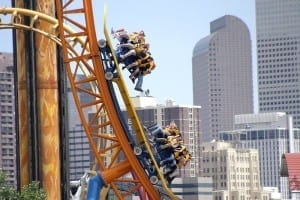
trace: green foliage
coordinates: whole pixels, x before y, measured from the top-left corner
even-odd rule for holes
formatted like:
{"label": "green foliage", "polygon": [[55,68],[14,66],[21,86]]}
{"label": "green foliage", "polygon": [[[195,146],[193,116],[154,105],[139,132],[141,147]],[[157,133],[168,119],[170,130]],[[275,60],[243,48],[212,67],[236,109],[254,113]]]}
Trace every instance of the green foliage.
{"label": "green foliage", "polygon": [[18,193],[14,188],[6,186],[6,175],[2,172],[0,172],[0,199],[7,200],[17,200],[18,198]]}
{"label": "green foliage", "polygon": [[33,182],[26,186],[22,188],[20,195],[20,200],[46,200],[46,194],[43,189],[40,188],[39,183],[40,182],[33,181]]}
{"label": "green foliage", "polygon": [[6,185],[6,175],[2,172],[0,170],[0,200],[45,200],[47,199],[45,191],[41,188],[40,187],[39,182],[34,181],[28,185],[23,187],[21,191],[22,192],[19,192],[13,188]]}

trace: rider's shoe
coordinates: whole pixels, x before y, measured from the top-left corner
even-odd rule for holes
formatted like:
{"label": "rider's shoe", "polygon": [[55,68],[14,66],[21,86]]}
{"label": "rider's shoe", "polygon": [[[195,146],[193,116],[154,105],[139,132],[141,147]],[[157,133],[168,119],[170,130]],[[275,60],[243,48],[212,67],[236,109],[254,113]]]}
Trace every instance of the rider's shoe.
{"label": "rider's shoe", "polygon": [[141,88],[135,87],[134,89],[138,91],[143,92],[143,89]]}

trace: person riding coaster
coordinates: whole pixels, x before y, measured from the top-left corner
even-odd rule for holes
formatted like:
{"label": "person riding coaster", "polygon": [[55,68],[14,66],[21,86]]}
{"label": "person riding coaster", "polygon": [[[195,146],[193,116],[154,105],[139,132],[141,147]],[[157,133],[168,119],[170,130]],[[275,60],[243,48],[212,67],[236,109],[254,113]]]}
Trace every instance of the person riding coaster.
{"label": "person riding coaster", "polygon": [[153,58],[150,53],[151,52],[147,52],[145,56],[137,59],[136,61],[126,66],[122,67],[122,69],[128,68],[126,69],[130,70],[131,68],[135,68],[135,69],[131,74],[129,77],[134,83],[135,78],[136,79],[139,72],[143,72],[142,73],[144,76],[151,73],[151,72],[156,66],[156,65]]}
{"label": "person riding coaster", "polygon": [[192,156],[190,152],[187,149],[183,142],[183,138],[177,126],[173,120],[170,124],[163,127],[161,127],[156,124],[150,126],[146,128],[151,136],[151,143],[153,143],[153,148],[155,148],[154,152],[155,152],[154,156],[166,181],[170,184],[179,174],[179,170],[187,164],[190,160]]}
{"label": "person riding coaster", "polygon": [[120,29],[116,31],[112,30],[112,34],[114,38],[118,39],[119,43],[116,49],[116,54],[118,61],[124,65],[122,68],[123,69],[127,68],[131,75],[129,77],[134,84],[136,79],[138,80],[134,89],[143,93],[142,85],[143,81],[143,77],[151,72],[156,66],[154,60],[149,51],[149,45],[150,44],[146,43],[144,31],[134,32],[130,34],[124,29]]}

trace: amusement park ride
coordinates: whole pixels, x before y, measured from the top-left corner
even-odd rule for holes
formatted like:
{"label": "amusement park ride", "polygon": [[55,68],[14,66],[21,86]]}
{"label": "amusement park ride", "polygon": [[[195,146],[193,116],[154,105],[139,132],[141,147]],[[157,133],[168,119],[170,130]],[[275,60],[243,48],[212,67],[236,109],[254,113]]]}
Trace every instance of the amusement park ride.
{"label": "amusement park ride", "polygon": [[[105,39],[101,40],[99,46],[94,25],[93,10],[91,0],[67,0],[63,2],[59,0],[55,0],[55,17],[49,15],[45,12],[22,8],[22,5],[16,5],[12,8],[0,8],[0,20],[1,14],[6,15],[6,20],[0,21],[0,29],[11,28],[16,30],[16,40],[22,39],[21,31],[31,31],[39,35],[39,42],[48,44],[48,40],[59,46],[63,59],[63,64],[68,78],[79,115],[95,159],[95,163],[90,173],[78,182],[77,199],[105,199],[108,193],[112,193],[118,199],[125,199],[133,195],[138,196],[142,199],[179,199],[169,188],[172,181],[167,173],[163,169],[167,163],[175,163],[175,169],[179,167],[172,151],[160,149],[160,145],[164,143],[169,138],[165,135],[175,130],[162,128],[157,125],[145,128],[140,122],[130,98],[119,65],[119,61],[112,44],[106,23],[106,9],[104,9],[104,18],[103,23]],[[54,142],[57,137],[52,132],[50,136],[41,136],[44,147],[41,147],[42,156],[47,158],[41,158],[43,174],[41,180],[49,199],[60,199],[60,188],[63,184],[59,182],[59,169],[55,165],[61,165],[55,146],[60,146]],[[26,117],[19,113],[20,128],[20,169],[21,185],[28,184],[29,178],[27,177],[30,170],[27,145],[29,139],[22,127],[26,125]],[[21,92],[24,73],[21,65],[18,69],[19,99],[19,112],[23,112],[25,108],[26,91]],[[130,130],[122,115],[116,92],[119,92],[123,101],[132,124],[132,130]],[[83,93],[93,99],[89,102],[83,102],[79,97],[79,93]],[[39,70],[46,71],[47,77],[54,77],[52,81],[58,78],[51,74],[54,70],[44,68]],[[91,116],[86,116],[84,111],[93,108],[97,111]],[[48,109],[53,105],[42,105],[38,109]],[[22,62],[21,50],[18,50],[17,58]],[[84,74],[84,79],[76,80],[78,74]],[[47,90],[45,94],[45,104],[50,97]],[[52,118],[49,120],[45,119],[45,123],[51,123]],[[40,55],[44,58],[49,55]],[[19,41],[17,46],[23,44]],[[52,88],[45,85],[46,89]],[[87,184],[85,189],[83,183]],[[47,133],[47,124],[45,129]],[[52,162],[54,166],[50,167]],[[44,76],[39,74],[36,76]]]}

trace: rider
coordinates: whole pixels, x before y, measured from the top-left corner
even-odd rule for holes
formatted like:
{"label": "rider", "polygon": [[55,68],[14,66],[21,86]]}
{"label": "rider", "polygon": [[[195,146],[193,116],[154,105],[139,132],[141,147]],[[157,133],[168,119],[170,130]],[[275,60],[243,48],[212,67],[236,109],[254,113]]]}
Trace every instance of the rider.
{"label": "rider", "polygon": [[149,49],[149,44],[147,43],[135,43],[127,42],[129,43],[124,43],[119,45],[118,47],[122,48],[126,48],[130,50],[127,53],[123,54],[120,55],[121,61],[125,60],[127,57],[132,56],[141,56],[141,54],[146,53]]}
{"label": "rider", "polygon": [[134,32],[130,34],[124,29],[120,29],[116,31],[112,31],[113,37],[119,39],[119,44],[117,45],[117,49],[116,53],[119,61],[125,65],[122,69],[127,68],[131,74],[129,77],[134,84],[136,78],[137,80],[138,78],[135,88],[138,91],[143,92],[142,86],[143,80],[143,76],[149,74],[156,66],[154,60],[151,56],[149,49],[149,45],[150,44],[146,43],[144,31]]}
{"label": "rider", "polygon": [[139,71],[142,71],[144,75],[151,73],[151,72],[156,66],[153,58],[150,53],[151,52],[146,52],[146,55],[143,57],[139,58],[134,62],[128,65],[123,67],[122,69],[127,68],[129,70],[134,67],[136,68],[134,72],[132,73],[130,77],[131,79],[135,77]]}
{"label": "rider", "polygon": [[150,56],[150,53],[148,53],[148,55],[142,58],[139,58],[134,62],[122,68],[122,69],[127,68],[130,72],[132,67],[133,68],[136,69],[131,73],[132,74],[128,77],[134,82],[137,77],[138,79],[138,81],[136,85],[136,88],[140,88],[142,87],[141,80],[143,77],[141,76],[144,76],[150,73],[156,66],[153,57]]}
{"label": "rider", "polygon": [[118,39],[121,44],[123,43],[127,43],[130,38],[128,33],[125,29],[121,28],[123,29],[119,29],[115,31],[112,28],[111,33],[114,36],[112,37]]}

